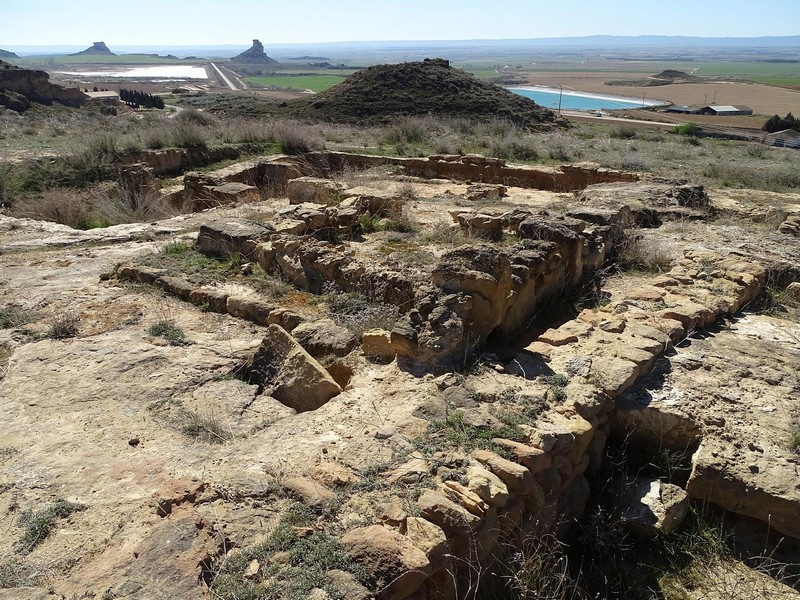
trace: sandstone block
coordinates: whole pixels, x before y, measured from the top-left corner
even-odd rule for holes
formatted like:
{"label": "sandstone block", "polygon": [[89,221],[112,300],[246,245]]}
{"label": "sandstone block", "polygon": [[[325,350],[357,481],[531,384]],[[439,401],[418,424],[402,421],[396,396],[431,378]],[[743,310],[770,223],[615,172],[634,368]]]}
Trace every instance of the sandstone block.
{"label": "sandstone block", "polygon": [[500,438],[493,438],[492,442],[511,451],[514,456],[535,475],[547,469],[552,464],[552,458],[550,454],[536,447],[527,445],[509,440]]}
{"label": "sandstone block", "polygon": [[317,321],[302,323],[292,329],[292,335],[312,356],[319,358],[332,355],[342,357],[350,353],[358,344],[356,337],[348,330],[338,325],[329,319],[321,319]]}
{"label": "sandstone block", "polygon": [[202,305],[215,312],[223,313],[227,313],[227,303],[228,295],[220,290],[205,288],[198,288],[191,291],[189,295],[189,299],[193,304]]}
{"label": "sandstone block", "polygon": [[286,186],[286,194],[291,204],[299,204],[307,202],[321,204],[329,204],[335,201],[340,195],[342,190],[342,186],[333,180],[305,176],[289,180]]}
{"label": "sandstone block", "polygon": [[532,473],[526,468],[503,458],[493,452],[485,450],[475,450],[472,454],[473,458],[487,467],[505,483],[510,492],[524,495],[530,492],[533,488],[535,482]]}
{"label": "sandstone block", "polygon": [[321,483],[307,477],[296,476],[298,477],[290,477],[283,480],[283,486],[286,491],[295,496],[308,506],[315,507],[320,507],[331,501],[334,497],[334,492]]}
{"label": "sandstone block", "polygon": [[270,390],[271,395],[283,403],[299,412],[315,410],[340,393],[341,389],[326,370],[312,357],[283,329],[276,325],[270,325],[263,341],[246,368],[251,382],[259,384]]}
{"label": "sandstone block", "polygon": [[476,494],[456,481],[445,481],[443,485],[445,494],[476,516],[483,517],[488,509],[488,505]]}
{"label": "sandstone block", "polygon": [[468,511],[464,508],[432,490],[426,490],[418,500],[418,505],[421,516],[441,528],[448,539],[452,537],[467,536],[481,525],[481,519]]}
{"label": "sandstone block", "polygon": [[640,372],[639,368],[636,363],[621,358],[605,356],[595,356],[593,359],[591,372],[590,376],[595,384],[605,393],[614,398],[626,390],[634,384]]}
{"label": "sandstone block", "polygon": [[239,254],[249,257],[253,254],[257,244],[265,239],[271,232],[268,228],[244,219],[228,219],[215,221],[201,225],[197,241],[197,250],[208,256],[229,257],[235,254]]}
{"label": "sandstone block", "polygon": [[186,300],[188,300],[192,291],[195,289],[195,285],[183,279],[169,276],[163,276],[158,279],[158,284],[167,292]]}
{"label": "sandstone block", "polygon": [[689,505],[689,498],[685,491],[678,486],[660,481],[656,479],[637,478],[628,484],[622,501],[621,516],[627,528],[636,535],[642,537],[653,537],[660,533],[667,533],[678,527],[688,513]]}
{"label": "sandstone block", "polygon": [[382,600],[402,600],[413,594],[424,582],[431,569],[430,563],[424,552],[412,544],[408,539],[397,532],[379,525],[353,529],[342,537],[341,542],[344,549],[352,558],[364,566],[375,579],[385,585],[377,597]]}
{"label": "sandstone block", "polygon": [[264,325],[268,324],[268,318],[272,311],[276,309],[275,305],[269,304],[259,300],[240,296],[229,296],[227,300],[226,309],[228,313],[233,316],[249,320],[257,324]]}
{"label": "sandstone block", "polygon": [[468,467],[466,474],[469,482],[468,486],[470,490],[476,494],[484,501],[491,506],[501,508],[506,505],[509,495],[507,487],[500,478],[493,474],[492,472],[477,464],[473,464]]}
{"label": "sandstone block", "polygon": [[368,358],[374,359],[383,362],[391,362],[395,357],[397,352],[391,341],[391,333],[382,329],[372,329],[364,332],[362,336],[362,352]]}

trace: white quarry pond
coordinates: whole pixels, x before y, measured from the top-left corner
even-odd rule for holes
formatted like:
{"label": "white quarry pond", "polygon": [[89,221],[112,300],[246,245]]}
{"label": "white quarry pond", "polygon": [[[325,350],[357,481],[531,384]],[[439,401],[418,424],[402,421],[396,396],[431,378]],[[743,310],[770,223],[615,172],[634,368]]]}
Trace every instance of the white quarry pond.
{"label": "white quarry pond", "polygon": [[167,66],[151,66],[135,67],[113,70],[89,71],[59,71],[60,74],[76,76],[92,77],[162,79],[206,79],[208,78],[205,68],[200,66],[169,65]]}

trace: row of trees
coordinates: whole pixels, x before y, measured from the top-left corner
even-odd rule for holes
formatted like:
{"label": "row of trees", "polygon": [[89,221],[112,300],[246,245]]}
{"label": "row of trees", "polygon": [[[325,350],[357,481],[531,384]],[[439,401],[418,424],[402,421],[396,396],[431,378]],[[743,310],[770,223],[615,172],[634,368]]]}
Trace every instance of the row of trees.
{"label": "row of trees", "polygon": [[762,129],[770,133],[781,131],[788,129],[794,129],[800,131],[800,119],[793,116],[791,112],[781,119],[778,115],[774,115],[767,120],[763,126]]}
{"label": "row of trees", "polygon": [[165,106],[164,100],[160,97],[155,95],[145,93],[141,91],[121,88],[119,92],[120,100],[135,108],[143,107],[144,108],[150,108],[163,109]]}

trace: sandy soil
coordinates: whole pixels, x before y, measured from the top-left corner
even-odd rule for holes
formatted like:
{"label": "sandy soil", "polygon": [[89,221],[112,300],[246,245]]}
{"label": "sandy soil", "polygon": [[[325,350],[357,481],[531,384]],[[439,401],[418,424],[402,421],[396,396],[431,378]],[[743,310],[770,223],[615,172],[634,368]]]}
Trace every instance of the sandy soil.
{"label": "sandy soil", "polygon": [[685,105],[711,103],[716,99],[716,104],[746,105],[754,109],[757,113],[769,115],[800,111],[800,92],[761,84],[736,83],[675,84],[667,86],[645,88],[622,86],[609,86],[604,83],[609,80],[642,79],[642,73],[552,72],[546,73],[533,73],[528,76],[528,85],[562,86],[566,89],[571,89],[604,94],[610,94],[640,98],[644,92],[647,99],[660,99],[677,104]]}

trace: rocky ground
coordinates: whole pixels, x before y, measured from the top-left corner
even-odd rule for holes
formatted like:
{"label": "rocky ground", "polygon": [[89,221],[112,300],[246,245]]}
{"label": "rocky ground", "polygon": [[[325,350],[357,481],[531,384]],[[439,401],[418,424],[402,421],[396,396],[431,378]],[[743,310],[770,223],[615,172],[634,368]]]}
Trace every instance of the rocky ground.
{"label": "rocky ground", "polygon": [[[231,204],[163,221],[86,231],[0,215],[0,305],[14,316],[0,332],[0,529],[0,588],[0,598],[160,598],[245,597],[442,598],[475,593],[483,570],[515,534],[560,531],[584,513],[609,439],[643,440],[652,447],[685,452],[690,473],[675,492],[755,520],[791,550],[800,536],[800,491],[796,442],[800,416],[800,328],[789,282],[797,280],[800,249],[789,215],[800,213],[800,195],[728,190],[693,191],[671,184],[608,181],[577,193],[518,187],[477,186],[450,179],[413,176],[411,163],[395,169],[292,185],[276,198]],[[353,333],[330,306],[359,292],[364,282],[401,316],[396,323]],[[201,282],[204,267],[175,272],[170,253],[193,244],[200,235],[208,254],[226,244],[228,277]],[[577,281],[603,271],[633,229],[642,262],[648,254],[662,272],[623,271],[582,289]],[[262,267],[299,288],[265,299],[248,277]],[[786,299],[789,312],[766,311],[763,296],[767,290]],[[763,586],[773,598],[799,595],[775,577]],[[409,226],[381,224],[376,203],[395,203],[388,216]],[[185,338],[159,334],[152,325],[172,324]],[[314,232],[338,227],[333,244]],[[61,336],[52,328],[66,322],[78,328]],[[307,545],[330,552],[311,558]],[[486,351],[473,360],[474,341]]]}

